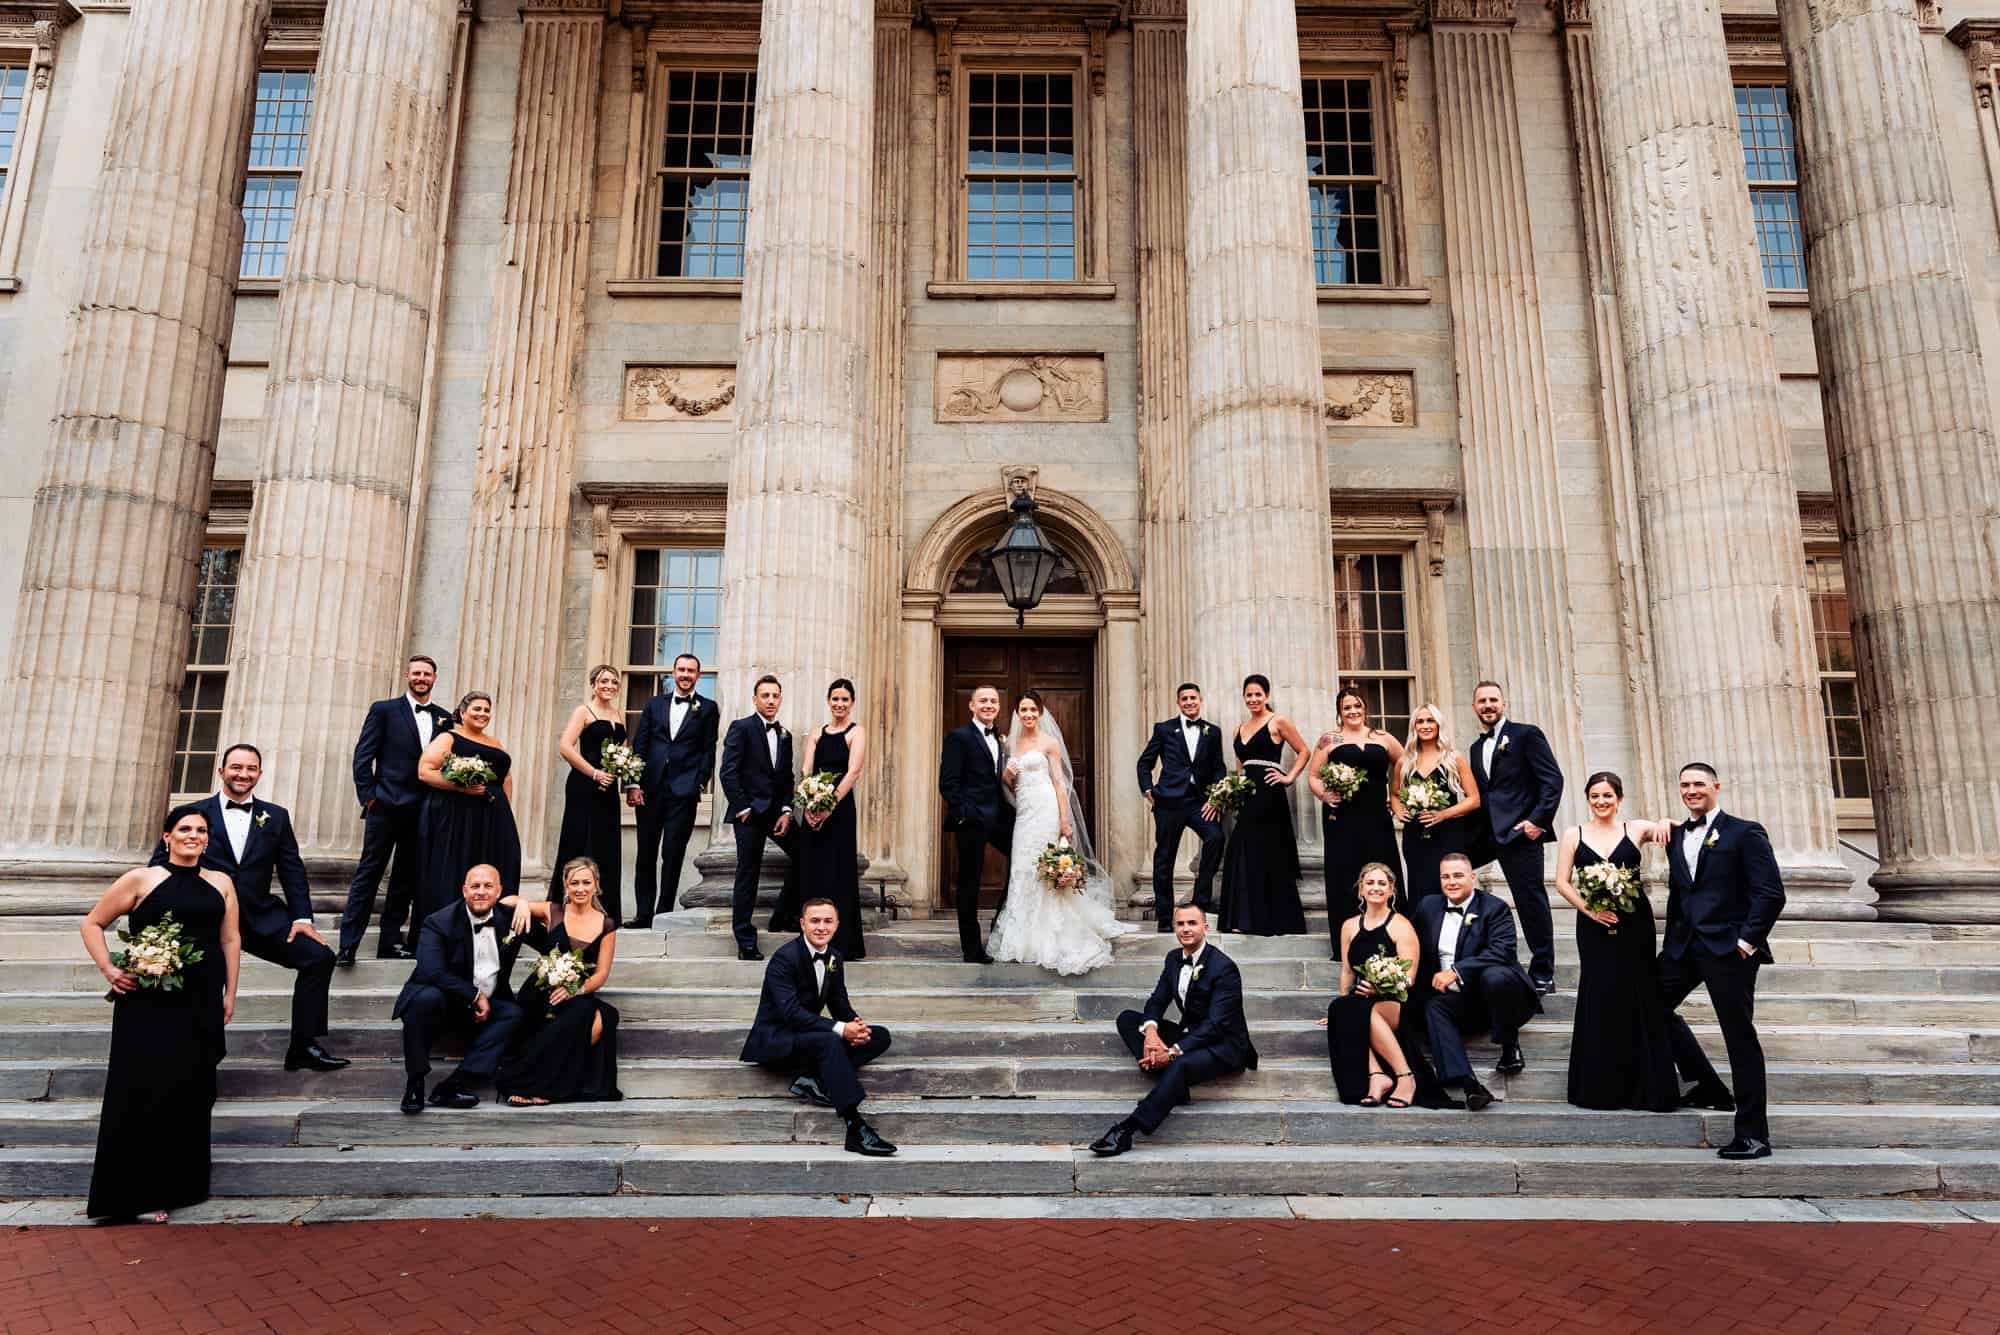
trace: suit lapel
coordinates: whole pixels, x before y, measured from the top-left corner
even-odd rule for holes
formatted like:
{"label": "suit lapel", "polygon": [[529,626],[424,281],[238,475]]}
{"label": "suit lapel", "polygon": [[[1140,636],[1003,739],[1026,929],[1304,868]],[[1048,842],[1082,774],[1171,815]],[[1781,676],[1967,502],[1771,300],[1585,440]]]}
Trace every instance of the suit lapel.
{"label": "suit lapel", "polygon": [[[224,799],[218,795],[211,795],[204,804],[210,824],[210,850],[218,861],[226,859],[227,865],[222,869],[233,876],[241,867],[243,859],[239,858],[229,835],[225,818]],[[247,854],[249,840],[246,836],[245,849]],[[254,818],[251,825],[254,830]]]}
{"label": "suit lapel", "polygon": [[257,842],[262,823],[267,820],[266,805],[260,800],[253,797],[242,850],[237,859],[239,868],[250,863],[252,851]]}

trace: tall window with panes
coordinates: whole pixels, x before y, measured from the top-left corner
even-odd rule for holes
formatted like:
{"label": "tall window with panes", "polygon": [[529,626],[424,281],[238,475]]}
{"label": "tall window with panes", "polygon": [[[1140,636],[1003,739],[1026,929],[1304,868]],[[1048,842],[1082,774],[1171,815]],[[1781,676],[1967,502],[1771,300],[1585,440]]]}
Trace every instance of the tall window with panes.
{"label": "tall window with panes", "polygon": [[0,62],[0,202],[4,202],[14,166],[14,158],[28,87],[28,69],[23,65]]}
{"label": "tall window with panes", "polygon": [[1078,279],[1076,74],[1069,71],[969,70],[965,111],[966,152],[964,160],[965,276],[972,281],[1073,281]]}
{"label": "tall window with panes", "polygon": [[309,70],[267,70],[259,73],[243,207],[245,232],[240,272],[244,278],[275,279],[283,277],[314,104],[314,73]]}
{"label": "tall window with panes", "polygon": [[1373,725],[1400,739],[1406,736],[1415,704],[1416,678],[1410,597],[1405,576],[1406,553],[1396,551],[1344,551],[1335,553],[1335,635],[1341,687],[1359,690],[1367,703]]}
{"label": "tall window with panes", "polygon": [[1798,156],[1789,91],[1782,83],[1737,83],[1735,90],[1739,129],[1765,286],[1773,291],[1794,291],[1806,288],[1804,244],[1800,210]]}
{"label": "tall window with panes", "polygon": [[754,126],[756,79],[755,70],[674,68],[667,72],[666,116],[657,178],[658,222],[654,273],[658,278],[742,278]]}
{"label": "tall window with panes", "polygon": [[1806,574],[1821,695],[1831,762],[1831,775],[1836,799],[1867,802],[1871,795],[1849,603],[1841,558],[1835,552],[1809,552],[1806,559]]}
{"label": "tall window with panes", "polygon": [[678,654],[691,653],[701,660],[703,672],[696,690],[714,700],[720,620],[722,550],[713,546],[640,546],[633,551],[629,632],[624,672],[628,731],[636,729],[640,713],[651,696],[672,689],[672,665]]}
{"label": "tall window with panes", "polygon": [[1305,77],[1302,82],[1316,285],[1384,285],[1388,270],[1384,211],[1388,196],[1384,181],[1375,81],[1366,75]]}
{"label": "tall window with panes", "polygon": [[193,609],[172,766],[172,791],[177,794],[208,792],[213,786],[228,673],[229,653],[242,551],[236,546],[207,546],[203,552]]}

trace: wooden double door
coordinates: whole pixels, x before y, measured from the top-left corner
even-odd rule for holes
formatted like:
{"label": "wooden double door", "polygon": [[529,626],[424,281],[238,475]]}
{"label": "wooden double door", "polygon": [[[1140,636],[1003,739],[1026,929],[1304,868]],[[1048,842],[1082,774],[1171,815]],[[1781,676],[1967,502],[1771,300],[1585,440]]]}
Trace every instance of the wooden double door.
{"label": "wooden double door", "polygon": [[[995,727],[1004,737],[1012,722],[1012,710],[1028,690],[1036,691],[1063,734],[1075,772],[1075,783],[1087,831],[1095,841],[1098,829],[1094,753],[1094,638],[960,638],[946,637],[943,658],[942,726],[945,733],[968,722],[971,692],[980,685],[995,685],[1001,693],[1001,715]],[[990,908],[998,903],[1006,881],[1007,863],[989,846],[981,882],[981,905]],[[941,829],[942,892],[947,906],[954,903],[958,872],[956,840]]]}

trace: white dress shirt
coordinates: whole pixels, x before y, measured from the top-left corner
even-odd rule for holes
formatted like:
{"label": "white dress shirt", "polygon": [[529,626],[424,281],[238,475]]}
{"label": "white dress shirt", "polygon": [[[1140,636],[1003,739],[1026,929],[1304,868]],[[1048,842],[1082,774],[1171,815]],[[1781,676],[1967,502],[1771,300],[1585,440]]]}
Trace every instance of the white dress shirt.
{"label": "white dress shirt", "polygon": [[1191,764],[1196,757],[1201,737],[1201,732],[1199,720],[1188,720],[1184,717],[1181,725],[1185,744]]}
{"label": "white dress shirt", "polygon": [[[825,991],[827,964],[825,959],[814,959],[813,966],[817,988],[823,999]],[[833,1024],[833,1031],[837,1038],[845,1038],[846,1022],[836,1020]],[[811,942],[802,933],[801,939],[804,943],[810,958],[815,952]],[[829,942],[828,952],[830,955],[831,947]]]}
{"label": "white dress shirt", "polygon": [[224,829],[235,859],[240,863],[244,855],[251,826],[252,812],[232,809],[229,804],[232,800],[226,792],[219,792],[215,797],[222,810]]}
{"label": "white dress shirt", "polygon": [[985,725],[977,723],[982,732],[982,739],[991,758],[996,773],[1000,766],[1000,745],[996,733]]}
{"label": "white dress shirt", "polygon": [[[1680,854],[1690,885],[1695,880],[1698,870],[1702,848],[1712,832],[1716,821],[1722,809],[1718,806],[1711,809],[1702,819],[1702,824],[1693,829],[1683,828],[1680,834]],[[1756,947],[1739,937],[1738,943],[1739,949],[1746,954],[1754,954]]]}
{"label": "white dress shirt", "polygon": [[412,695],[406,694],[406,700],[412,711],[414,720],[422,745],[427,747],[432,739],[433,731],[433,718],[428,709]]}
{"label": "white dress shirt", "polygon": [[1493,758],[1503,730],[1509,721],[1504,716],[1496,722],[1491,730],[1491,736],[1481,740],[1476,744],[1481,748],[1480,763],[1487,773],[1491,776]]}
{"label": "white dress shirt", "polygon": [[473,983],[479,993],[491,998],[500,976],[500,949],[497,926],[492,930],[476,930],[492,920],[492,912],[483,917],[472,915],[468,906],[467,914],[475,929],[473,933]]}
{"label": "white dress shirt", "polygon": [[[1456,970],[1457,945],[1464,923],[1463,915],[1448,911],[1442,914],[1437,946],[1440,970]],[[1461,981],[1456,979],[1446,990],[1455,992],[1461,990]],[[1462,906],[1467,913],[1471,912],[1472,896],[1468,896]],[[1447,895],[1444,902],[1446,911],[1456,907]]]}
{"label": "white dress shirt", "polygon": [[[1205,942],[1191,955],[1185,955],[1181,964],[1177,984],[1177,997],[1184,1019],[1185,1017],[1188,993],[1201,957],[1205,952],[1206,946]],[[1157,1028],[1156,1022],[1150,1019],[1143,1022],[1140,1028],[1141,1032],[1148,1028]]]}
{"label": "white dress shirt", "polygon": [[773,721],[765,721],[765,737],[771,765],[773,770],[777,770],[779,757],[779,738],[777,729]]}
{"label": "white dress shirt", "polygon": [[677,695],[670,701],[669,718],[669,739],[677,737],[691,705],[692,696],[685,701]]}

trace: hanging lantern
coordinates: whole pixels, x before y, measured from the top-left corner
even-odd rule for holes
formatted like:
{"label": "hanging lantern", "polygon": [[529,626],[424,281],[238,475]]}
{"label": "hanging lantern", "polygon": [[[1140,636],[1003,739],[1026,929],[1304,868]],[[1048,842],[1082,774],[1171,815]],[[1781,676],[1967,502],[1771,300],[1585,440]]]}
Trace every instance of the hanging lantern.
{"label": "hanging lantern", "polygon": [[999,584],[1007,605],[1017,611],[1017,626],[1025,626],[1025,613],[1039,605],[1055,572],[1060,555],[1048,541],[1035,521],[1035,502],[1029,493],[1023,489],[1010,504],[1015,518],[998,543],[985,553]]}

